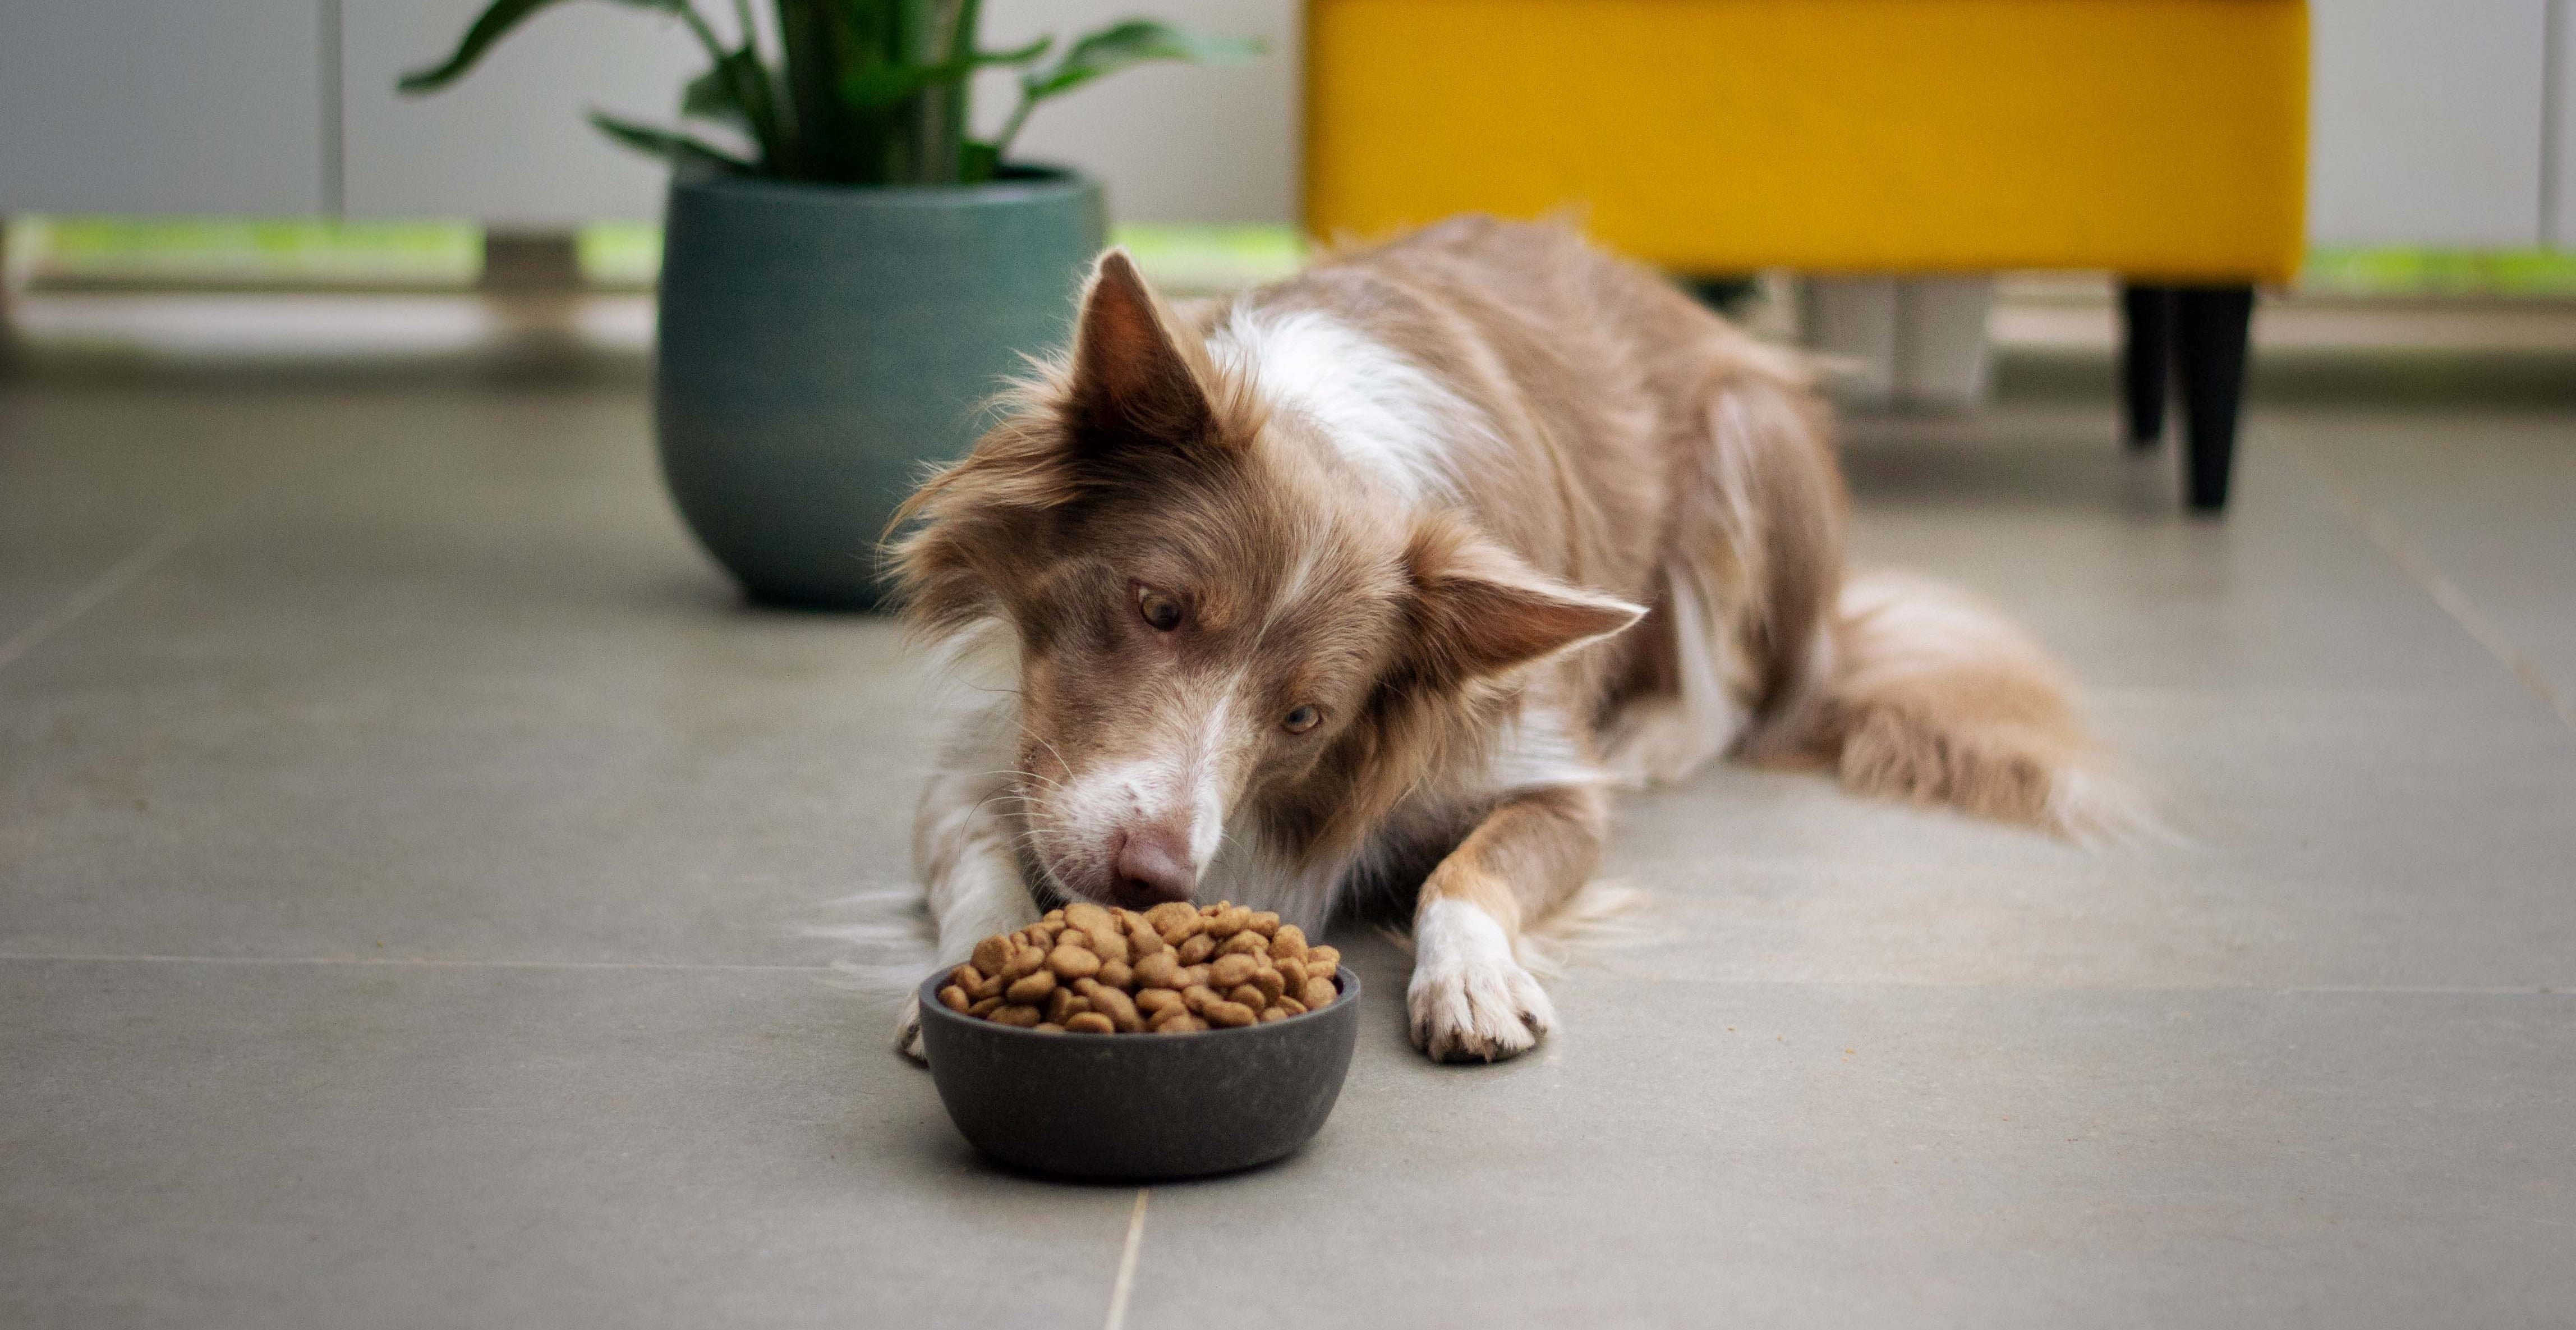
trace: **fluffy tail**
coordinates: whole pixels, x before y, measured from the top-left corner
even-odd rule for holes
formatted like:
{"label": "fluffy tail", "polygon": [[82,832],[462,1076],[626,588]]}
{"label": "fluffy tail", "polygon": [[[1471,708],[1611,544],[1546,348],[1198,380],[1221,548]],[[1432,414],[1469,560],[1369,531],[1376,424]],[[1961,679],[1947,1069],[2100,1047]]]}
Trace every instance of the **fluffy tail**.
{"label": "fluffy tail", "polygon": [[2130,784],[2110,771],[2076,716],[2062,674],[2037,646],[2001,617],[1959,590],[1926,578],[1896,572],[1853,577],[1842,590],[1830,637],[1833,659],[1819,662],[1822,686],[1801,726],[1807,751],[1833,765],[1851,790],[1923,803],[1946,803],[1978,815],[2047,828],[2080,840],[2120,839],[2150,829],[2146,804]]}

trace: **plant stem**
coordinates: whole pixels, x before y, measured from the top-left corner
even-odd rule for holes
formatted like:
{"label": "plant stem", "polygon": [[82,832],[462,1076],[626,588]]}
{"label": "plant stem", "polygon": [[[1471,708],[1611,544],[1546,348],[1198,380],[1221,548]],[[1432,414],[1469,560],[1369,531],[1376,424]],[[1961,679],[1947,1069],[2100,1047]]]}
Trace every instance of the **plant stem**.
{"label": "plant stem", "polygon": [[945,91],[943,135],[949,165],[947,178],[952,181],[963,179],[963,156],[969,133],[972,91],[976,70],[974,57],[978,48],[981,0],[955,0],[956,7],[951,15],[947,62],[960,71]]}
{"label": "plant stem", "polygon": [[1019,101],[995,138],[993,146],[997,164],[1006,158],[1012,142],[1037,105],[1038,99],[1023,87]]}
{"label": "plant stem", "polygon": [[844,64],[842,22],[823,0],[775,0],[781,51],[797,143],[797,177],[841,183],[863,183],[876,178],[872,162],[862,153],[870,138],[840,100],[837,86]]}

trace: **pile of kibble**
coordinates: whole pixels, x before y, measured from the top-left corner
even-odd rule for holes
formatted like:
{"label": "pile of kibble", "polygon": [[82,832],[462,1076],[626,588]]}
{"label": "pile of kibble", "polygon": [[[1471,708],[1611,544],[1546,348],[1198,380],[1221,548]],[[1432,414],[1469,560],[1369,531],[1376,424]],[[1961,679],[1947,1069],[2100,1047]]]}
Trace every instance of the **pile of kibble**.
{"label": "pile of kibble", "polygon": [[1201,907],[1174,901],[1140,913],[1083,902],[1057,909],[1020,931],[984,938],[937,992],[940,1003],[970,1016],[1047,1033],[1181,1033],[1279,1020],[1321,1008],[1335,1000],[1339,953],[1333,946],[1309,946],[1300,927],[1281,923],[1277,914],[1223,903]]}

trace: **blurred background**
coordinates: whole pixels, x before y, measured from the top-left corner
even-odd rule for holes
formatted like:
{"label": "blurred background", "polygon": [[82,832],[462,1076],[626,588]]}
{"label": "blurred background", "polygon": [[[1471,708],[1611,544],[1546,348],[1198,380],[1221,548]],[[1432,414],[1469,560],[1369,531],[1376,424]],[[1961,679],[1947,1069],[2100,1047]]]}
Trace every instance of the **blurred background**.
{"label": "blurred background", "polygon": [[[443,355],[497,347],[635,355],[651,338],[649,308],[666,168],[605,141],[581,117],[591,107],[658,119],[705,59],[675,20],[568,4],[538,15],[454,92],[428,99],[397,95],[395,78],[447,49],[480,7],[471,0],[237,0],[223,4],[133,0],[118,4],[14,7],[0,52],[0,215],[7,217],[7,320],[21,355],[100,353],[221,357]],[[2421,351],[2425,360],[2538,388],[2571,342],[2563,304],[2576,298],[2576,115],[2561,92],[2576,52],[2564,0],[2497,0],[2466,7],[2397,0],[2319,0],[2311,6],[2303,263],[2256,333],[2293,360],[2331,351]],[[1203,31],[1260,37],[1269,54],[1245,66],[1152,66],[1083,90],[1032,119],[1020,155],[1079,168],[1105,183],[1113,223],[1159,278],[1179,289],[1219,289],[1292,270],[1300,255],[1304,29],[1299,5],[1278,0],[1176,0],[1163,11]],[[2097,355],[2116,339],[2107,281],[2064,273],[2007,276],[1981,330],[2007,353]],[[987,44],[998,46],[1127,14],[1109,0],[991,0]],[[417,296],[482,288],[606,295],[567,309],[509,311]],[[1783,272],[1761,286],[1771,327],[1795,336],[1803,306]],[[982,74],[978,113],[986,128],[1008,111],[1008,72]],[[1954,372],[1916,395],[1935,402],[1974,399],[1984,381]],[[265,292],[404,293],[402,301],[245,300]],[[134,299],[144,293],[202,293],[199,299]]]}

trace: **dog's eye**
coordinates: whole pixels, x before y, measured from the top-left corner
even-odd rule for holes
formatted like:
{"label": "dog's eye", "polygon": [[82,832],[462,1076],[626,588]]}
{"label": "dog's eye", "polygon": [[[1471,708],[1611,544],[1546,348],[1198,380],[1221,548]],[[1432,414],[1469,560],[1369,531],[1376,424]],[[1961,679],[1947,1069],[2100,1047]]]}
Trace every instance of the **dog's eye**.
{"label": "dog's eye", "polygon": [[1301,734],[1313,729],[1322,719],[1319,709],[1311,705],[1302,705],[1290,711],[1283,719],[1282,726],[1291,734]]}
{"label": "dog's eye", "polygon": [[1178,602],[1149,588],[1139,590],[1139,608],[1142,616],[1149,626],[1160,632],[1168,632],[1178,627],[1183,617],[1183,610]]}

